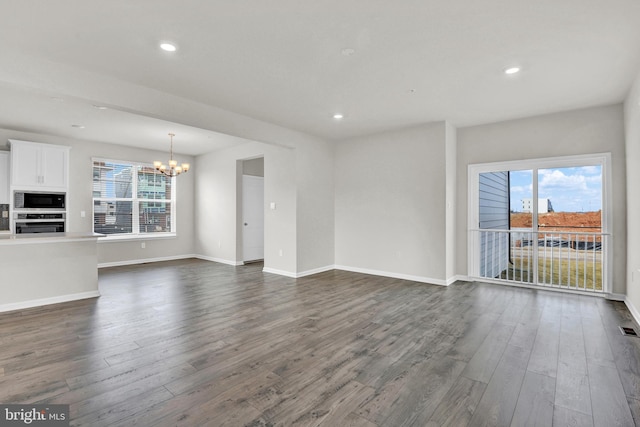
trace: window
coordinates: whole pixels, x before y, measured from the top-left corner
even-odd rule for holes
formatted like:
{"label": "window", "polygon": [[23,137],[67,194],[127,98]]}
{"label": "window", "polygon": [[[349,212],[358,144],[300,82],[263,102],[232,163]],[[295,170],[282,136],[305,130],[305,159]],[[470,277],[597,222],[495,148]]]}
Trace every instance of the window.
{"label": "window", "polygon": [[108,235],[135,236],[143,235],[148,236],[175,233],[175,184],[174,180],[156,171],[152,165],[132,162],[93,159],[93,204],[94,232]]}

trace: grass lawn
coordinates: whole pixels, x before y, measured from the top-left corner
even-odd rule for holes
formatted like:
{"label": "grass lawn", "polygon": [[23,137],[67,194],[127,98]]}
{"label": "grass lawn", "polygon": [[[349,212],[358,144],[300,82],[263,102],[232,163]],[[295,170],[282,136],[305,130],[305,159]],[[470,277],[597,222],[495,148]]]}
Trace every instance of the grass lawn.
{"label": "grass lawn", "polygon": [[[572,259],[571,261],[554,259],[552,264],[551,260],[539,260],[538,265],[538,279],[540,284],[567,287],[571,289],[602,290],[602,261],[585,261]],[[533,275],[529,267],[530,260],[514,258],[514,265],[510,265],[508,272],[506,270],[501,273],[500,278],[517,281],[531,283],[533,280]]]}

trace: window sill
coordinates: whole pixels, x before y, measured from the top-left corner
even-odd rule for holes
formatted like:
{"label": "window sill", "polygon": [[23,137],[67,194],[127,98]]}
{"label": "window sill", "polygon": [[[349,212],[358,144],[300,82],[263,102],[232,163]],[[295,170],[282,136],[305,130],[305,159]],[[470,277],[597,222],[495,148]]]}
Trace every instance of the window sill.
{"label": "window sill", "polygon": [[107,235],[98,239],[98,243],[111,243],[115,242],[138,241],[142,241],[164,239],[172,239],[177,237],[177,233],[150,233],[148,234],[126,235]]}

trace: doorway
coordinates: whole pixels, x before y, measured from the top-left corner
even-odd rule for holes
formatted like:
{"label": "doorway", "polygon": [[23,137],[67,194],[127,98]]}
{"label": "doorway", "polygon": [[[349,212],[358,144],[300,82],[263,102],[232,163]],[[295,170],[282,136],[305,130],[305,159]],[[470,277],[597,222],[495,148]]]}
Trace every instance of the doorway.
{"label": "doorway", "polygon": [[480,280],[539,287],[556,288],[589,293],[609,292],[611,258],[609,249],[611,236],[609,184],[610,154],[591,155],[474,165],[469,166],[469,202],[468,249],[469,275]]}
{"label": "doorway", "polygon": [[242,179],[242,258],[244,263],[260,261],[264,259],[264,158],[255,158],[257,159],[243,160],[242,165],[243,170]]}

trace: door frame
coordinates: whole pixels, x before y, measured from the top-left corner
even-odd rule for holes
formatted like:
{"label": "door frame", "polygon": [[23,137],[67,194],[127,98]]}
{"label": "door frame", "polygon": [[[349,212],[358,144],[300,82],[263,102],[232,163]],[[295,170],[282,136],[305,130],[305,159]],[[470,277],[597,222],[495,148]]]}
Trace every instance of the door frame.
{"label": "door frame", "polygon": [[[613,216],[611,166],[611,153],[590,154],[508,161],[474,164],[468,164],[467,237],[467,259],[468,277],[490,282],[489,278],[481,278],[479,272],[480,243],[479,239],[475,239],[472,230],[478,229],[479,219],[479,177],[481,173],[500,171],[533,170],[532,178],[533,188],[532,195],[534,206],[532,212],[534,224],[537,224],[538,182],[538,169],[544,169],[589,166],[601,166],[602,182],[602,233],[611,235],[613,231]],[[612,250],[613,246],[609,238],[604,241],[603,275],[604,279],[603,293],[610,293],[612,284],[612,263],[613,257]],[[536,281],[533,285],[537,288],[537,269],[535,269]]]}

